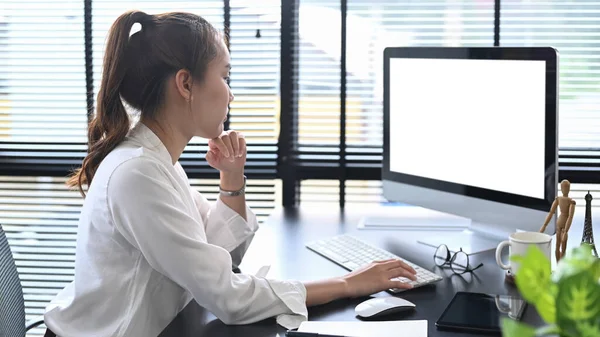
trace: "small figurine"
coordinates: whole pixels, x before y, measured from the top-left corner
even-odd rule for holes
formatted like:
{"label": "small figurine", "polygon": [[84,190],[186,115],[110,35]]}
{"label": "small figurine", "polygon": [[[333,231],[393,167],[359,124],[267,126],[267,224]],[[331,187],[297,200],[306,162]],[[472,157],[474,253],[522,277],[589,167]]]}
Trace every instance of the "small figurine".
{"label": "small figurine", "polygon": [[545,222],[539,232],[544,232],[553,215],[554,215],[558,206],[560,213],[556,223],[556,246],[555,253],[557,262],[565,255],[568,238],[568,232],[571,226],[574,214],[576,203],[573,199],[568,196],[570,191],[570,182],[567,180],[562,180],[560,184],[560,188],[563,196],[557,196],[552,205],[549,213],[545,220]]}
{"label": "small figurine", "polygon": [[593,198],[589,191],[588,192],[585,197],[586,204],[585,213],[585,219],[582,239],[581,243],[590,245],[592,249],[594,256],[599,257],[599,256],[594,243],[593,232],[591,213],[591,202]]}

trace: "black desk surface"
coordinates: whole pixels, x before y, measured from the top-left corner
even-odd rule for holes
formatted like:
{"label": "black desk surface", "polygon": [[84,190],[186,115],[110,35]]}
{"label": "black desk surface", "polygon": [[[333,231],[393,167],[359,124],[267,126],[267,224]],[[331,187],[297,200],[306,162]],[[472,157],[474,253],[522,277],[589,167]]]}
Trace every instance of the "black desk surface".
{"label": "black desk surface", "polygon": [[[255,274],[262,265],[271,264],[268,278],[293,279],[304,281],[334,277],[346,274],[346,270],[304,247],[306,242],[343,233],[350,233],[366,241],[414,262],[446,277],[435,285],[413,289],[397,295],[417,304],[416,311],[399,314],[391,319],[426,319],[428,323],[428,336],[476,336],[476,335],[436,330],[435,323],[456,292],[463,291],[518,295],[516,288],[504,281],[504,271],[497,266],[494,255],[496,251],[488,251],[471,256],[471,264],[476,265],[483,261],[484,266],[472,274],[454,275],[451,270],[437,268],[433,261],[434,248],[415,242],[418,235],[432,235],[430,233],[395,230],[381,231],[357,229],[357,224],[364,213],[356,209],[341,212],[337,209],[302,208],[298,210],[276,210],[260,228],[241,265],[242,272]],[[277,324],[273,318],[252,324],[239,326],[228,326],[192,301],[159,336],[163,337],[212,336],[226,337],[231,336],[268,337],[284,336],[285,329]],[[327,304],[309,308],[309,320],[331,320],[348,321],[357,320],[354,311],[355,306],[370,297],[340,300]],[[583,209],[578,208],[570,233],[568,248],[579,244],[583,226]],[[522,320],[537,327],[543,323],[533,306],[527,306]],[[386,291],[372,296],[394,296]]]}

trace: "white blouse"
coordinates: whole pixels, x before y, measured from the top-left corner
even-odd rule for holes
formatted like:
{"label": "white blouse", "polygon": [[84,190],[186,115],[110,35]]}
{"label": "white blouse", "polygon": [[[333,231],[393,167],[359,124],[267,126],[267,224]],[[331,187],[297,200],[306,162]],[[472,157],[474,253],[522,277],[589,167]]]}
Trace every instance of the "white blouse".
{"label": "white blouse", "polygon": [[78,227],[74,281],[62,290],[46,309],[45,324],[59,337],[84,336],[107,337],[120,336],[157,336],[192,299],[211,312],[226,324],[246,324],[275,316],[279,324],[287,328],[296,327],[307,318],[306,289],[301,282],[276,280],[250,275],[233,273],[232,269],[239,264],[259,225],[254,214],[247,206],[247,221],[219,199],[213,205],[199,193],[191,188],[187,176],[179,163],[173,165],[170,155],[158,137],[140,122],[129,134],[126,140],[106,157],[98,169],[85,199]]}

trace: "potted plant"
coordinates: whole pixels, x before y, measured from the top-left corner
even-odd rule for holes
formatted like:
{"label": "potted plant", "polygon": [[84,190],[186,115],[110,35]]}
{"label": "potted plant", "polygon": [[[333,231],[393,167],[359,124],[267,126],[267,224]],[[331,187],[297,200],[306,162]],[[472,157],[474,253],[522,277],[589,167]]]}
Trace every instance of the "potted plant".
{"label": "potted plant", "polygon": [[551,274],[550,261],[536,246],[531,246],[525,255],[513,256],[512,260],[521,264],[515,279],[516,286],[525,300],[536,308],[539,314],[547,326],[536,328],[506,317],[502,321],[502,333],[504,337],[526,337],[549,336],[572,337],[600,337],[600,260],[592,255],[591,246],[584,244],[571,250],[558,262],[556,270]]}

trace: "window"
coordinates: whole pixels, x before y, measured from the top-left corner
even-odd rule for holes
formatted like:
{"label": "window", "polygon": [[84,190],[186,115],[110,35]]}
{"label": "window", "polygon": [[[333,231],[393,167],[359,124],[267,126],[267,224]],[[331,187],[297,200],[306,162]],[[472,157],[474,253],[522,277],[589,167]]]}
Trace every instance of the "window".
{"label": "window", "polygon": [[[555,46],[560,51],[560,102],[559,113],[560,179],[568,179],[574,183],[595,183],[600,169],[600,137],[597,131],[600,127],[600,57],[598,53],[600,45],[599,17],[594,13],[600,9],[600,5],[586,1],[546,2],[511,0],[494,0],[460,1],[405,0],[392,2],[356,0],[334,1],[298,0],[299,4],[298,25],[298,70],[299,74],[297,120],[298,143],[295,151],[298,163],[297,176],[300,181],[298,200],[304,203],[323,201],[325,195],[341,204],[356,199],[351,195],[365,185],[363,195],[369,195],[373,188],[370,184],[356,183],[356,179],[379,180],[381,168],[382,126],[382,87],[383,49],[388,46],[492,46],[499,42],[500,46]],[[295,186],[283,183],[284,194]],[[328,30],[313,22],[328,22]],[[312,194],[320,188],[329,193]],[[345,26],[341,23],[344,14]]]}
{"label": "window", "polygon": [[573,149],[600,149],[600,31],[600,17],[597,13],[600,9],[600,4],[587,1],[555,1],[543,2],[519,0],[502,1],[500,16],[500,46],[552,46],[558,49],[560,58],[559,109],[559,147],[566,150]]}
{"label": "window", "polygon": [[[84,18],[83,1],[24,1],[0,1],[0,176],[0,220],[9,240],[21,277],[28,318],[42,313],[47,302],[71,278],[77,215],[81,202],[76,192],[66,191],[64,179],[47,176],[64,176],[71,166],[79,164],[86,150],[86,88],[84,46]],[[33,333],[40,333],[40,328]]]}
{"label": "window", "polygon": [[85,86],[83,12],[83,3],[68,1],[3,1],[0,5],[0,150],[1,156],[0,173],[11,174],[15,171],[25,174],[35,174],[44,172],[50,169],[64,172],[81,157],[85,149],[87,118],[81,111],[85,111]]}
{"label": "window", "polygon": [[[336,158],[340,136],[340,41],[340,1],[331,0],[323,1],[301,0],[299,8],[299,24],[298,28],[299,40],[299,76],[298,89],[299,93],[298,112],[299,116],[298,137],[299,146],[309,152],[311,148],[318,152],[322,149],[321,154],[307,155],[303,159],[307,161],[330,158]],[[327,30],[324,26],[314,22],[327,22]]]}

